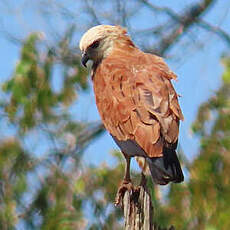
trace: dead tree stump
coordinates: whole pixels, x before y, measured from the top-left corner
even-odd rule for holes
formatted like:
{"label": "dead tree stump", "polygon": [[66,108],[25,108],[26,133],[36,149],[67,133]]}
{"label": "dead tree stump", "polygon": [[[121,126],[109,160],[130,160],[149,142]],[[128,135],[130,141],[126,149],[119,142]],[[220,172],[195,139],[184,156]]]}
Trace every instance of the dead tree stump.
{"label": "dead tree stump", "polygon": [[172,226],[168,229],[162,229],[154,224],[154,212],[151,200],[151,197],[145,184],[131,190],[127,190],[121,200],[120,205],[123,209],[125,222],[125,230],[175,230],[173,226]]}

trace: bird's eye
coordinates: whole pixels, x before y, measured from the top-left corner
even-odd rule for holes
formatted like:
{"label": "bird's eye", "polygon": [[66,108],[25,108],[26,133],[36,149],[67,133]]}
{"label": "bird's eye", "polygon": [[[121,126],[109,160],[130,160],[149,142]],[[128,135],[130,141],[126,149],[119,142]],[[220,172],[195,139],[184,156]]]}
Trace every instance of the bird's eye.
{"label": "bird's eye", "polygon": [[94,42],[90,45],[91,46],[89,47],[94,49],[98,47],[100,43],[100,41],[98,40]]}

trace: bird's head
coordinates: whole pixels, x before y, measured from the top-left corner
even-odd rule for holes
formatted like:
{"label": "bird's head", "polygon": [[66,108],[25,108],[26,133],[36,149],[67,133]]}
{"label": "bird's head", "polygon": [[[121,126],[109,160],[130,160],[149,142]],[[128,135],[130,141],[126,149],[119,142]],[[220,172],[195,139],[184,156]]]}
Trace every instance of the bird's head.
{"label": "bird's head", "polygon": [[92,60],[94,64],[95,63],[98,63],[104,58],[108,56],[112,51],[115,43],[125,38],[131,42],[130,38],[125,34],[127,33],[126,29],[123,28],[119,26],[103,25],[99,25],[89,29],[82,37],[79,44],[80,49],[82,53],[82,63],[86,68],[86,64],[88,60]]}

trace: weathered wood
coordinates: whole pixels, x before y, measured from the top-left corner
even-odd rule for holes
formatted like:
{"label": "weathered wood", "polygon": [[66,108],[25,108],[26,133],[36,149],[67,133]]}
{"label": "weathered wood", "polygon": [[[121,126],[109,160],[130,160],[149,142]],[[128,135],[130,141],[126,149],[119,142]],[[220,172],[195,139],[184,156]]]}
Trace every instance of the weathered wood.
{"label": "weathered wood", "polygon": [[125,221],[125,230],[151,230],[153,229],[152,224],[153,210],[150,196],[145,189],[145,187],[141,186],[139,188],[131,191],[126,190],[123,200],[123,206]]}
{"label": "weathered wood", "polygon": [[173,226],[172,226],[168,229],[162,229],[160,228],[154,224],[154,215],[152,203],[151,201],[151,197],[145,185],[140,186],[131,190],[126,190],[126,191],[121,201],[122,207],[124,212],[125,226],[125,230],[175,230]]}

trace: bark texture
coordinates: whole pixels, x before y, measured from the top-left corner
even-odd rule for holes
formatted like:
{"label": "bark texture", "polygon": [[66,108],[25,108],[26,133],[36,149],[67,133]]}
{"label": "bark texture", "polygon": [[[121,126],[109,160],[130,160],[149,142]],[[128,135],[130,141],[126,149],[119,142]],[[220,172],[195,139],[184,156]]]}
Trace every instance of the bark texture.
{"label": "bark texture", "polygon": [[173,226],[169,228],[161,228],[155,224],[153,223],[155,222],[154,217],[154,212],[151,200],[151,197],[145,185],[142,185],[137,188],[130,191],[128,190],[126,191],[122,200],[121,201],[121,205],[123,209],[124,213],[125,225],[125,230],[175,230]]}

